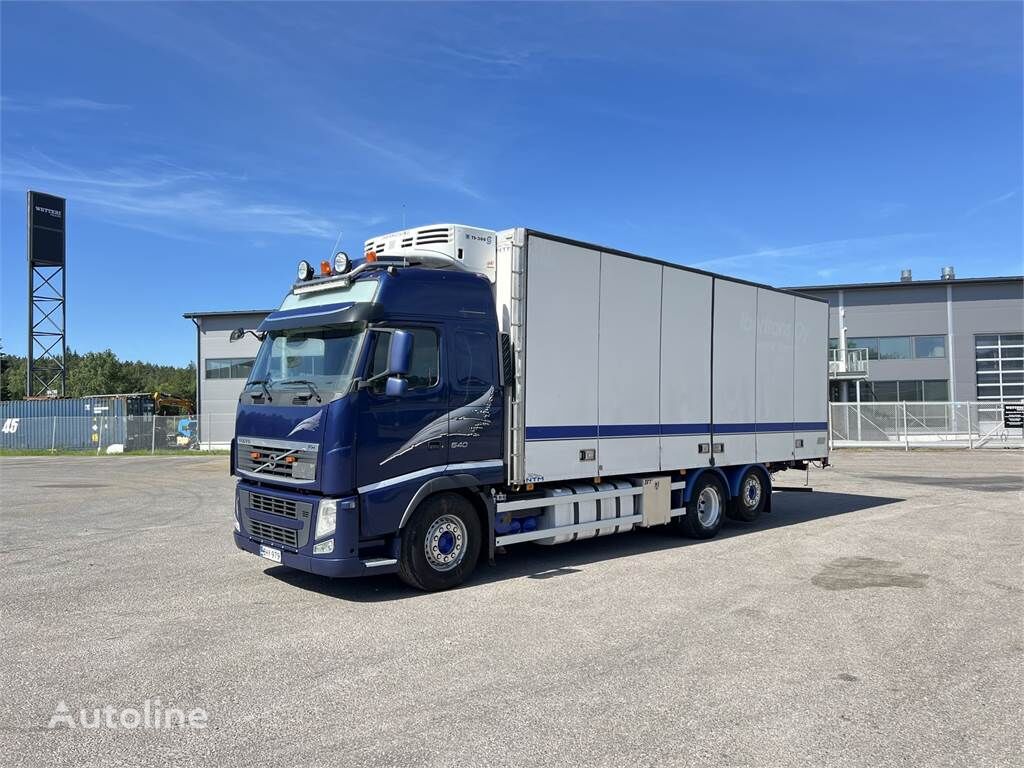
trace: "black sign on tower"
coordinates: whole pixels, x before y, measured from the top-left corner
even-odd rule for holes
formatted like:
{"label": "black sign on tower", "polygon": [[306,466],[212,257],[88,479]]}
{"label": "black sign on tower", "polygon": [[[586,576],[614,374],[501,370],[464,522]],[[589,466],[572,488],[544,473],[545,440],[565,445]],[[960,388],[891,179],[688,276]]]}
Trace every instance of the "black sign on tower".
{"label": "black sign on tower", "polygon": [[29,282],[29,323],[27,389],[27,396],[64,396],[67,376],[66,365],[66,202],[64,198],[29,190],[27,207]]}

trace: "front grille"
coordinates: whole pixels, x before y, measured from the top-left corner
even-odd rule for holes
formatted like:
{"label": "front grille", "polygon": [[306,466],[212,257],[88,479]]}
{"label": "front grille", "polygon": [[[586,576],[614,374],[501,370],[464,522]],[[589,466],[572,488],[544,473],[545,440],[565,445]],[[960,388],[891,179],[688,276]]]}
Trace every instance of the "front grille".
{"label": "front grille", "polygon": [[264,512],[281,515],[294,519],[308,520],[310,512],[308,505],[300,505],[297,501],[249,492],[249,506],[253,509]]}
{"label": "front grille", "polygon": [[242,471],[269,478],[292,480],[299,482],[311,481],[315,479],[318,444],[239,437],[237,447],[237,468]]}
{"label": "front grille", "polygon": [[250,519],[248,522],[251,534],[255,537],[276,543],[293,548],[297,548],[298,544],[298,535],[296,531]]}

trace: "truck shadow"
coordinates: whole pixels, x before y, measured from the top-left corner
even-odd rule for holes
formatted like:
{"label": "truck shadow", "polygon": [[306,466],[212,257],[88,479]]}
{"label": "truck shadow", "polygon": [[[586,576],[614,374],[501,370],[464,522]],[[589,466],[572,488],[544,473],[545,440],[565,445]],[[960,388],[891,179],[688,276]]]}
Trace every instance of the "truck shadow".
{"label": "truck shadow", "polygon": [[[696,540],[685,538],[666,527],[595,538],[553,546],[526,544],[510,547],[505,554],[498,554],[495,566],[481,564],[471,578],[457,589],[469,589],[493,582],[519,578],[543,580],[570,576],[581,571],[582,567],[593,563],[671,549],[681,549],[692,546],[707,546],[736,537],[861,511],[902,501],[902,498],[826,492],[801,493],[787,492],[773,494],[773,511],[751,524],[727,520],[716,538],[705,540]],[[331,579],[280,567],[270,567],[264,573],[296,587],[335,598],[357,602],[377,602],[421,597],[425,594],[407,587],[394,574],[352,579]]]}

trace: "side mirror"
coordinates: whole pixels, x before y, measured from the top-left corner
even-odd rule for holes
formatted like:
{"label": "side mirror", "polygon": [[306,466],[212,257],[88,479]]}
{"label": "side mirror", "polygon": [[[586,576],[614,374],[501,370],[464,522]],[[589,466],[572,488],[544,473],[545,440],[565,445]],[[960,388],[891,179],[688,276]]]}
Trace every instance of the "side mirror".
{"label": "side mirror", "polygon": [[[388,373],[393,376],[406,376],[411,368],[411,358],[413,346],[413,336],[409,331],[398,330],[392,333],[388,355]],[[389,390],[392,383],[389,378],[388,385]]]}
{"label": "side mirror", "polygon": [[245,336],[245,330],[241,328],[237,328],[232,331],[228,341],[232,343],[239,340]]}
{"label": "side mirror", "polygon": [[391,376],[386,380],[385,391],[385,395],[391,397],[400,397],[406,394],[408,387],[408,380],[395,376]]}

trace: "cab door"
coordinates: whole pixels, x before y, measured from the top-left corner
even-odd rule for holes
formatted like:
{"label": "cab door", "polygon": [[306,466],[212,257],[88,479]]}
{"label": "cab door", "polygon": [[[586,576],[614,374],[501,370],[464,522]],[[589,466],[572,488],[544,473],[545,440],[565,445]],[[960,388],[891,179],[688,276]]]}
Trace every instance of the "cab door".
{"label": "cab door", "polygon": [[[410,325],[394,325],[413,334],[413,345],[407,392],[401,397],[386,396],[383,381],[359,391],[358,423],[356,442],[356,484],[362,494],[373,493],[369,506],[376,506],[393,497],[414,493],[429,473],[424,470],[444,467],[448,462],[448,384],[443,372],[444,356],[440,326]],[[375,332],[371,341],[364,378],[368,379],[386,370],[390,333]],[[363,506],[363,535],[389,531],[388,517]]]}
{"label": "cab door", "polygon": [[472,325],[453,328],[448,335],[449,354],[447,358],[449,385],[449,461],[454,465],[502,457],[502,425],[500,421],[502,390],[498,383],[497,340],[493,329],[478,329]]}

